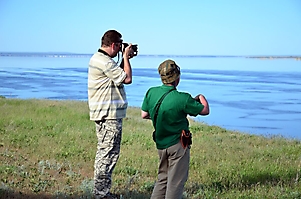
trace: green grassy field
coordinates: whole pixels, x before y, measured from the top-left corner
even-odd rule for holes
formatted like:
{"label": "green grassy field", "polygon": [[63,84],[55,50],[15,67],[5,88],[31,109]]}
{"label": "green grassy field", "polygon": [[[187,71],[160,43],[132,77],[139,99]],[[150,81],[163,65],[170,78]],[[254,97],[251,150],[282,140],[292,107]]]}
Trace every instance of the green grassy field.
{"label": "green grassy field", "polygon": [[[30,99],[26,100],[0,98],[0,198],[92,198],[93,178],[93,168],[97,142],[94,123],[89,120],[87,102],[79,101],[58,101]],[[255,198],[301,198],[301,184],[300,180],[301,168],[301,142],[280,137],[264,137],[226,130],[217,126],[211,126],[191,121],[191,130],[193,134],[193,144],[191,150],[190,175],[185,187],[185,198]],[[140,119],[140,108],[130,107],[127,112],[127,116],[124,120],[124,124],[120,158],[113,175],[113,192],[121,195],[125,198],[140,199],[149,198],[155,182],[158,164],[158,157],[156,149],[151,137],[153,129],[150,121]]]}

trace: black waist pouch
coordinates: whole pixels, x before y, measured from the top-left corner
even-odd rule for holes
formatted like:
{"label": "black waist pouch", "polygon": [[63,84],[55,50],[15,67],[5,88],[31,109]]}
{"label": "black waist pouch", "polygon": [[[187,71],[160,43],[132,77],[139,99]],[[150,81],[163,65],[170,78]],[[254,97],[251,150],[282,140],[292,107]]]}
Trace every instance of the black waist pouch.
{"label": "black waist pouch", "polygon": [[192,143],[192,135],[190,131],[188,130],[182,130],[181,136],[180,139],[182,146],[185,150],[186,147],[190,148],[190,146]]}

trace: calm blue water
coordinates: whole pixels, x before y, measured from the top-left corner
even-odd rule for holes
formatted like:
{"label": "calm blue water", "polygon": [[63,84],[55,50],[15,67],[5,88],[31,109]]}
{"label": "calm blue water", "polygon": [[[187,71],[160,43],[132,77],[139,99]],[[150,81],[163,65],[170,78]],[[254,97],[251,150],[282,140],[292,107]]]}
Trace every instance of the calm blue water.
{"label": "calm blue water", "polygon": [[[301,62],[293,59],[283,59],[267,60],[239,58],[171,57],[180,65],[182,74],[178,90],[189,92],[194,96],[200,93],[205,95],[210,105],[211,111],[210,115],[205,117],[198,116],[196,119],[211,125],[217,125],[229,129],[253,134],[274,135],[280,135],[290,138],[301,139]],[[87,100],[87,69],[89,57],[54,58],[50,57],[0,57],[0,95],[10,98],[20,98],[24,99],[35,98],[81,100]],[[157,65],[169,57],[139,56],[132,59],[132,65],[134,78],[132,85],[125,85],[128,96],[129,105],[140,107],[145,93],[149,87],[162,84],[157,71]]]}

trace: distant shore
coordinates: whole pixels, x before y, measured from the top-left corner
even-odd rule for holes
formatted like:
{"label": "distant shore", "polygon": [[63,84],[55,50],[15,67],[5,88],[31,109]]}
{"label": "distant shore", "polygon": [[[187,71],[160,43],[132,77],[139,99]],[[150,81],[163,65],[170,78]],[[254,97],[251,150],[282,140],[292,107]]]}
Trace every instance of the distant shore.
{"label": "distant shore", "polygon": [[248,58],[263,59],[292,59],[301,60],[301,56],[247,56],[244,58]]}
{"label": "distant shore", "polygon": [[[271,59],[292,59],[301,60],[301,54],[300,56],[288,55],[273,55],[253,56],[246,56],[226,55],[149,55],[145,54],[143,55],[138,54],[138,56],[143,57],[181,57],[202,58],[240,58]],[[0,57],[49,57],[58,58],[77,57],[90,57],[94,54],[75,53],[61,52],[0,52]]]}

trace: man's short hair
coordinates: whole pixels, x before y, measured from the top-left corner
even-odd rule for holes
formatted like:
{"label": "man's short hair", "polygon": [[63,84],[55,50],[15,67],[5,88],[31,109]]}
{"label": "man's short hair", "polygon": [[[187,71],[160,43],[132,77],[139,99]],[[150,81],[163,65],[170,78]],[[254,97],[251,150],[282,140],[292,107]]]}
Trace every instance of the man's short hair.
{"label": "man's short hair", "polygon": [[161,79],[164,84],[169,84],[174,82],[179,78],[180,74],[180,67],[172,60],[166,60],[160,64],[158,68],[158,71],[160,75]]}
{"label": "man's short hair", "polygon": [[101,46],[104,47],[109,46],[113,43],[122,43],[122,36],[118,31],[114,30],[107,30],[109,31],[105,32],[101,39]]}

